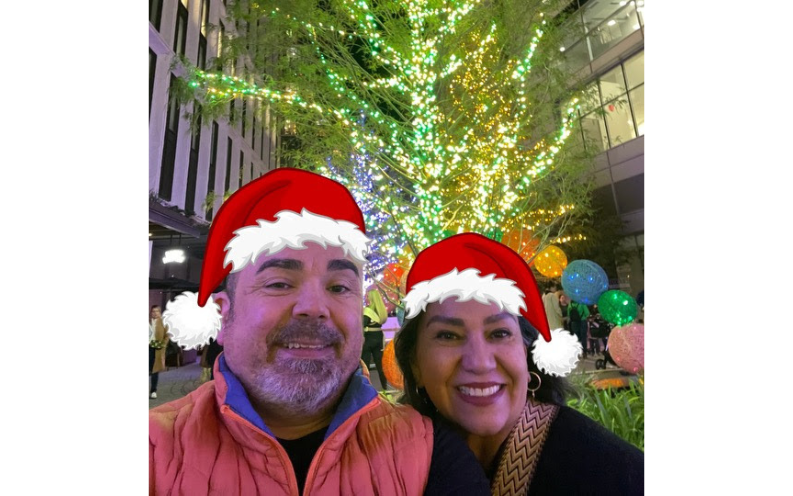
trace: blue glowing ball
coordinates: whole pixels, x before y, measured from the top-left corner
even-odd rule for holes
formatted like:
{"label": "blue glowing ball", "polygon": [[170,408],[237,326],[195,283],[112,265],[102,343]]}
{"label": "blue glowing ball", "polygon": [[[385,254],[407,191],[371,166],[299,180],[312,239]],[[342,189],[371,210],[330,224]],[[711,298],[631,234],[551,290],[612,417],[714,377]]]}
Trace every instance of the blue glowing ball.
{"label": "blue glowing ball", "polygon": [[589,305],[595,304],[600,296],[608,289],[608,277],[604,270],[596,263],[588,260],[576,260],[567,265],[561,277],[561,283],[565,293],[573,301]]}

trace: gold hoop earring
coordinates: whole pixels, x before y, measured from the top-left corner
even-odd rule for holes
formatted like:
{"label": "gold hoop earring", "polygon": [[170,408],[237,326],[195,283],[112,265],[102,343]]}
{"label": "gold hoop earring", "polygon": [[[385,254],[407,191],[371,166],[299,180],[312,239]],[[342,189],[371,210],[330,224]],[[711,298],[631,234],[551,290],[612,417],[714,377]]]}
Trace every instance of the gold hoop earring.
{"label": "gold hoop earring", "polygon": [[[535,392],[540,389],[541,385],[541,379],[540,375],[532,371],[530,371],[530,377],[529,382],[527,386],[527,391],[531,393],[532,398],[535,398]],[[534,388],[530,387],[531,383],[532,375],[536,376],[538,380],[538,385]]]}

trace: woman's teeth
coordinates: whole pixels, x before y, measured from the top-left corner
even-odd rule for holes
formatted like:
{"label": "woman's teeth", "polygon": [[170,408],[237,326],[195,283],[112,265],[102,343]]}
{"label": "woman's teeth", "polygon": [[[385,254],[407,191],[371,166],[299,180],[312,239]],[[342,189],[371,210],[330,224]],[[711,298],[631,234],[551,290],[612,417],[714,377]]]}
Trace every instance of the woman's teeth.
{"label": "woman's teeth", "polygon": [[480,396],[480,397],[493,395],[499,390],[501,386],[497,385],[486,388],[474,388],[461,386],[457,388],[464,394],[470,396]]}

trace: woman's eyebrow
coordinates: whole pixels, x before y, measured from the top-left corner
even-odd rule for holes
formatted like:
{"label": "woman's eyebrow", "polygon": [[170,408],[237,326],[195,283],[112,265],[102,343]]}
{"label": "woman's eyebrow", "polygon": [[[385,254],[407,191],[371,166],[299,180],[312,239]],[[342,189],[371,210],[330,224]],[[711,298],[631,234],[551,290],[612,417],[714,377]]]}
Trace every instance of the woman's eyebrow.
{"label": "woman's eyebrow", "polygon": [[439,315],[435,315],[428,320],[426,325],[428,326],[434,322],[438,322],[453,326],[464,327],[464,322],[461,318],[456,318]]}
{"label": "woman's eyebrow", "polygon": [[501,320],[511,318],[515,316],[508,312],[503,312],[498,314],[492,315],[484,319],[483,322],[485,325],[497,322]]}

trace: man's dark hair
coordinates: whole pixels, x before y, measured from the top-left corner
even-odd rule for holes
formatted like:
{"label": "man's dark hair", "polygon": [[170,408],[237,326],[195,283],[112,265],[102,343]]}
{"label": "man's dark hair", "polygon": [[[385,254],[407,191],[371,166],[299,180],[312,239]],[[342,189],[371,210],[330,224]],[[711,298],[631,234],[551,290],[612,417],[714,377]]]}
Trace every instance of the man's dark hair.
{"label": "man's dark hair", "polygon": [[222,286],[217,291],[225,291],[228,296],[229,301],[228,318],[229,321],[233,320],[233,311],[235,294],[238,276],[236,273],[229,273],[224,280]]}
{"label": "man's dark hair", "polygon": [[[419,322],[425,312],[422,312],[414,318],[406,320],[394,339],[394,347],[396,359],[403,375],[403,393],[397,402],[410,405],[422,414],[434,419],[438,416],[437,410],[424,389],[417,386],[417,382],[410,365],[415,361]],[[549,375],[540,371],[532,359],[531,351],[534,341],[539,338],[539,333],[523,316],[517,316],[523,342],[528,347],[527,366],[529,371],[538,374],[541,378],[541,386],[535,393],[536,399],[541,402],[565,405],[566,397],[575,391],[566,378]],[[532,386],[537,378],[530,374]]]}
{"label": "man's dark hair", "polygon": [[153,311],[155,309],[161,309],[161,306],[159,305],[152,305],[150,309],[150,311]]}
{"label": "man's dark hair", "polygon": [[546,288],[546,292],[553,292],[559,288],[558,284],[556,282],[552,281],[551,281],[547,283]]}

